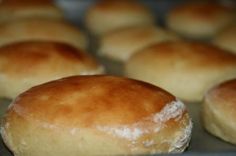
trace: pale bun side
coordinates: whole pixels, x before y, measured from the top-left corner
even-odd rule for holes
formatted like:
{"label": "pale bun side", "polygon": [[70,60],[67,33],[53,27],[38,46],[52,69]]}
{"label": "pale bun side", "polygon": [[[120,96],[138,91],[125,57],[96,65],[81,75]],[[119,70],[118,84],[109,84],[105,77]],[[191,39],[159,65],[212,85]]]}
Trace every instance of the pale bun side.
{"label": "pale bun side", "polygon": [[167,24],[170,29],[188,38],[199,39],[207,39],[212,37],[235,20],[235,13],[232,8],[220,5],[221,4],[203,3],[191,3],[187,4],[184,4],[172,9],[167,16]]}
{"label": "pale bun side", "polygon": [[53,1],[45,1],[39,0],[41,1],[23,0],[2,0],[0,3],[0,23],[3,22],[19,19],[26,18],[37,18],[37,17],[53,19],[63,19],[64,17],[62,9],[61,9],[54,4]]}
{"label": "pale bun side", "polygon": [[129,79],[111,76],[78,76],[66,78],[51,82],[32,88],[19,96],[10,106],[3,120],[1,131],[4,141],[11,151],[18,156],[41,156],[45,155],[50,156],[63,156],[67,155],[72,156],[85,155],[89,156],[100,155],[131,155],[161,153],[178,153],[183,151],[188,146],[191,135],[192,124],[186,109],[185,105],[170,94],[159,88],[143,82]]}
{"label": "pale bun side", "polygon": [[63,77],[75,75],[79,75],[96,74],[103,73],[102,67],[88,54],[68,45],[62,43],[50,42],[31,41],[29,42],[24,42],[11,44],[0,48],[0,96],[8,98],[15,98],[19,94],[35,85],[36,85]]}
{"label": "pale bun side", "polygon": [[231,52],[236,53],[236,24],[233,25],[228,27],[224,29],[224,30],[214,37],[213,41],[213,45],[214,44],[218,46]]}
{"label": "pale bun side", "polygon": [[231,143],[236,144],[236,135],[235,137],[236,129],[236,117],[235,119],[236,113],[236,79],[235,79],[219,84],[208,91],[205,95],[202,110],[202,115],[204,126],[207,131],[223,140]]}
{"label": "pale bun side", "polygon": [[84,33],[78,28],[65,21],[60,20],[56,20],[41,18],[26,18],[28,19],[23,19],[11,21],[0,25],[0,46],[8,44],[15,42],[25,41],[32,40],[53,41],[66,43],[78,48],[82,49],[86,49],[88,45],[88,42],[86,37]]}
{"label": "pale bun side", "polygon": [[119,0],[120,1],[112,0],[104,0],[96,3],[88,9],[86,14],[85,23],[88,29],[93,34],[97,35],[101,35],[113,30],[124,27],[141,25],[152,24],[155,22],[154,18],[150,10],[145,6],[135,1],[131,1]]}
{"label": "pale bun side", "polygon": [[139,50],[140,50],[155,43],[172,40],[179,40],[180,38],[174,33],[156,26],[152,25],[146,25],[144,26],[135,26],[116,30],[101,36],[100,41],[100,49],[99,47],[98,53],[103,56],[116,60],[124,62],[128,60],[131,55],[132,55]]}
{"label": "pale bun side", "polygon": [[170,92],[181,99],[194,102],[202,100],[204,94],[209,88],[218,83],[222,81],[236,77],[236,55],[223,50],[212,45],[202,43],[198,43],[182,41],[171,41],[169,42],[163,42],[144,49],[133,55],[127,62],[125,66],[125,72],[127,76],[133,78],[145,81],[154,84],[163,88]]}

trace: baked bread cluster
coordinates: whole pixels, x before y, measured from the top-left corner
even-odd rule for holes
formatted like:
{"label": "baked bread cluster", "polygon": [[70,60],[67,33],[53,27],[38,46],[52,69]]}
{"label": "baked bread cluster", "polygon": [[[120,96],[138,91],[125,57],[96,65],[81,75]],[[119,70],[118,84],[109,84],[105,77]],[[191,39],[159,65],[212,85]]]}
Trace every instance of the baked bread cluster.
{"label": "baked bread cluster", "polygon": [[[1,135],[6,146],[16,156],[43,156],[114,155],[143,155],[165,153],[182,153],[190,143],[192,132],[192,124],[191,115],[187,110],[188,104],[193,103],[200,107],[202,102],[201,115],[205,129],[214,135],[228,142],[236,144],[234,119],[235,113],[236,82],[235,27],[234,23],[235,17],[234,8],[220,4],[198,3],[184,3],[169,9],[162,21],[146,4],[133,0],[102,0],[92,3],[84,13],[84,21],[73,21],[73,23],[83,23],[84,30],[68,22],[62,9],[58,7],[50,0],[33,1],[29,0],[2,0],[0,4],[0,96],[13,100],[1,121],[0,128]],[[120,63],[114,72],[109,69],[118,63]],[[111,71],[105,75],[105,71]]]}

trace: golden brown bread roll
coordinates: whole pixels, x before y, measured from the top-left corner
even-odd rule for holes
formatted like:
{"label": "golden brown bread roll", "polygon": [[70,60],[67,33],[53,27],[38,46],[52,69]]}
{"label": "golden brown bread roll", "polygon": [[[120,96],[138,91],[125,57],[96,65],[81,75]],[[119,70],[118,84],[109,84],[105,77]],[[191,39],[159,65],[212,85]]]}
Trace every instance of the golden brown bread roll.
{"label": "golden brown bread roll", "polygon": [[39,17],[53,19],[63,19],[63,14],[62,10],[55,5],[54,5],[52,0],[50,1],[41,0],[37,1],[29,0],[2,0],[0,3],[0,22],[5,22],[11,20],[26,18],[33,17]]}
{"label": "golden brown bread roll", "polygon": [[188,145],[190,139],[192,124],[184,104],[167,92],[155,86],[139,81],[123,78],[111,76],[77,76],[62,79],[34,87],[22,94],[11,104],[6,114],[2,124],[1,133],[6,144],[13,153],[18,156],[40,156],[44,155],[51,156],[63,156],[68,155],[72,156],[85,155],[129,155],[157,153],[182,152]]}
{"label": "golden brown bread roll", "polygon": [[11,44],[0,48],[0,97],[14,98],[20,93],[28,89],[33,86],[52,80],[68,76],[75,75],[98,74],[103,72],[102,67],[90,56],[77,49],[65,44],[53,42],[34,42],[26,42]]}
{"label": "golden brown bread roll", "polygon": [[222,48],[230,51],[234,53],[236,53],[236,24],[233,25],[229,27],[228,27],[221,32],[217,35],[215,37],[213,40],[213,43],[218,46]]}
{"label": "golden brown bread roll", "polygon": [[132,56],[127,62],[125,69],[128,76],[134,78],[146,81],[161,87],[165,89],[180,98],[189,101],[198,101],[202,100],[204,93],[211,87],[217,83],[229,79],[236,77],[236,55],[233,54],[218,48],[214,46],[202,43],[195,43],[179,41],[171,41],[173,42],[168,42],[156,44],[148,48],[144,49],[137,53]]}
{"label": "golden brown bread roll", "polygon": [[11,43],[15,42],[33,40],[52,41],[63,42],[71,45],[78,48],[82,49],[86,49],[88,44],[87,38],[85,36],[83,32],[82,32],[76,27],[64,21],[54,20],[39,18],[28,18],[26,19],[16,20],[8,22],[5,23],[0,25],[0,46]]}
{"label": "golden brown bread roll", "polygon": [[87,13],[86,14],[85,22],[87,27],[91,32],[92,33],[96,35],[100,35],[110,31],[115,30],[115,29],[129,26],[133,26],[151,24],[155,22],[154,18],[151,12],[148,8],[141,4],[137,2],[129,0],[118,0],[120,1],[114,0],[103,0],[96,3],[88,9]]}
{"label": "golden brown bread roll", "polygon": [[226,26],[233,22],[235,19],[235,13],[233,9],[219,4],[207,3],[187,3],[189,4],[185,4],[178,6],[172,10],[171,10],[167,16],[167,24],[170,29],[188,38],[201,39],[209,38],[215,35],[216,34]]}
{"label": "golden brown bread roll", "polygon": [[179,40],[179,39],[176,34],[158,27],[151,25],[147,25],[145,26],[138,26],[125,28],[116,30],[101,36],[100,41],[100,47],[98,52],[99,54],[115,60],[122,61],[127,61],[131,55],[132,55],[139,50],[151,45],[151,44],[172,40]]}
{"label": "golden brown bread roll", "polygon": [[202,110],[202,114],[204,125],[207,131],[208,131],[212,134],[226,141],[231,143],[236,144],[236,127],[235,122],[236,124],[236,117],[235,119],[236,113],[236,79],[231,80],[218,85],[214,87],[207,92],[205,96]]}

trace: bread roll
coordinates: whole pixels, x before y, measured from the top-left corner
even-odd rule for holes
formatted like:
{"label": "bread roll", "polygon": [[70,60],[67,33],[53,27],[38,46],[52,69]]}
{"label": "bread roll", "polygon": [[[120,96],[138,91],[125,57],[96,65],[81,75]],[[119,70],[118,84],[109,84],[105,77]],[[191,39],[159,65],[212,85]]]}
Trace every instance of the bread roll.
{"label": "bread roll", "polygon": [[226,26],[233,22],[234,19],[235,21],[235,13],[232,8],[226,7],[219,4],[203,3],[189,3],[191,4],[186,4],[179,6],[178,6],[172,10],[171,10],[167,16],[167,24],[170,29],[188,38],[201,39],[203,39],[210,38],[216,34]]}
{"label": "bread roll", "polygon": [[230,51],[234,53],[236,53],[236,24],[235,24],[231,26],[226,28],[226,29],[221,32],[213,39],[213,43],[218,46],[222,48]]}
{"label": "bread roll", "polygon": [[52,41],[63,42],[71,45],[78,48],[82,49],[86,49],[88,44],[87,38],[85,36],[79,29],[72,25],[64,21],[54,20],[39,18],[28,18],[26,19],[16,20],[2,24],[0,26],[0,46],[11,43],[15,42],[33,40]]}
{"label": "bread roll", "polygon": [[216,86],[210,90],[209,90],[205,96],[202,110],[202,114],[204,125],[207,131],[216,136],[226,141],[231,143],[236,144],[236,134],[235,136],[236,130],[236,117],[235,119],[236,113],[236,79],[235,79],[228,81]]}
{"label": "bread roll", "polygon": [[90,56],[77,49],[65,44],[53,42],[29,42],[24,42],[11,44],[0,48],[0,97],[14,98],[20,93],[28,89],[33,86],[52,80],[68,76],[75,75],[97,74],[102,73],[102,69],[100,65]]}
{"label": "bread roll", "polygon": [[0,3],[0,23],[3,22],[5,22],[11,20],[26,18],[33,17],[39,17],[53,19],[63,19],[63,13],[61,9],[54,5],[52,0],[50,1],[41,0],[37,1],[27,0],[2,0]]}
{"label": "bread roll", "polygon": [[161,87],[165,89],[181,99],[188,101],[194,102],[202,100],[205,91],[217,83],[222,81],[236,77],[236,55],[232,54],[228,52],[208,44],[200,43],[189,42],[179,41],[171,41],[173,42],[168,42],[156,44],[148,48],[144,49],[139,52],[135,54],[128,60],[125,68],[127,76],[138,79],[146,81]]}
{"label": "bread roll", "polygon": [[127,61],[131,55],[138,51],[139,50],[151,45],[152,44],[170,40],[178,40],[179,38],[173,33],[158,27],[152,25],[148,25],[146,26],[142,26],[130,27],[117,30],[110,33],[108,33],[101,37],[100,44],[99,54],[115,60],[122,61]]}
{"label": "bread roll", "polygon": [[178,100],[172,95],[161,89],[152,85],[139,81],[111,76],[78,76],[66,78],[41,85],[33,88],[20,95],[11,105],[6,114],[2,124],[1,133],[6,144],[13,153],[18,156],[40,156],[44,155],[51,156],[63,156],[68,155],[72,156],[85,155],[89,156],[100,155],[130,155],[159,153],[182,152],[188,145],[190,139],[192,124],[184,104]]}
{"label": "bread roll", "polygon": [[116,29],[119,28],[130,26],[142,25],[151,24],[155,22],[150,10],[148,8],[141,4],[137,2],[129,0],[128,1],[124,0],[118,0],[120,1],[114,0],[104,0],[96,3],[87,10],[85,22],[87,27],[91,32],[92,33],[96,35],[100,35],[105,33]]}

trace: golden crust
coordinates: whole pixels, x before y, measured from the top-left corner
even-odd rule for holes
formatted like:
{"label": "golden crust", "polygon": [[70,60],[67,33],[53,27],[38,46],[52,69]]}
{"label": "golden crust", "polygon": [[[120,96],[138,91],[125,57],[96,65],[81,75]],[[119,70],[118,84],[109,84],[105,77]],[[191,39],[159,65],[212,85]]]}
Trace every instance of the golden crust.
{"label": "golden crust", "polygon": [[[185,108],[184,104],[176,100],[174,96],[159,88],[149,84],[139,81],[111,76],[97,76],[78,76],[66,78],[41,85],[33,88],[20,95],[11,105],[4,120],[2,131],[3,137],[9,148],[16,154],[20,156],[27,155],[38,156],[47,153],[48,156],[55,155],[55,151],[59,155],[67,154],[74,156],[82,154],[91,155],[104,155],[135,154],[171,152],[180,152],[184,150],[188,144],[191,132],[191,122]],[[44,148],[37,147],[38,143],[42,144]],[[26,146],[22,145],[21,140],[24,140]],[[55,144],[50,144],[51,140],[55,140]],[[25,138],[27,132],[30,136]],[[37,148],[37,153],[32,153]],[[50,140],[46,139],[50,135]],[[37,137],[37,141],[33,138]]]}
{"label": "golden crust", "polygon": [[235,135],[236,129],[235,123],[236,109],[236,79],[232,79],[234,80],[227,81],[220,84],[216,86],[207,92],[204,99],[203,109],[202,113],[205,127],[209,132],[226,141],[229,142],[236,144],[236,139]]}
{"label": "golden crust", "polygon": [[39,18],[28,18],[26,19],[16,20],[8,22],[5,23],[0,25],[0,46],[7,44],[9,44],[15,42],[32,40],[53,41],[61,42],[66,43],[78,48],[82,49],[86,49],[87,47],[87,40],[84,34],[79,29],[68,23],[64,21],[54,20]]}
{"label": "golden crust", "polygon": [[43,0],[38,1],[26,0],[16,1],[18,0],[2,0],[0,3],[0,22],[4,22],[21,18],[37,17],[48,18],[58,19],[62,19],[64,18],[63,13],[61,9],[55,5],[54,5],[52,1]]}
{"label": "golden crust", "polygon": [[151,45],[155,43],[172,40],[179,40],[178,36],[176,34],[158,27],[151,25],[147,25],[145,26],[135,26],[116,30],[106,34],[101,37],[100,42],[99,54],[103,55],[112,59],[122,61],[127,61],[129,57],[139,50]]}
{"label": "golden crust", "polygon": [[189,3],[191,4],[186,4],[179,6],[178,6],[172,10],[170,12],[167,17],[167,24],[169,28],[181,34],[186,37],[191,38],[208,38],[213,36],[223,29],[223,28],[231,23],[235,20],[235,13],[233,9],[219,4],[204,3],[200,3],[194,4],[196,3]]}
{"label": "golden crust", "polygon": [[1,96],[13,98],[20,93],[33,86],[51,80],[71,75],[84,74],[94,74],[102,72],[99,65],[96,62],[96,61],[87,54],[77,49],[65,44],[53,42],[32,42],[22,42],[8,45],[0,48],[0,86]]}
{"label": "golden crust", "polygon": [[93,34],[98,35],[104,34],[110,31],[120,28],[131,26],[144,25],[148,24],[152,24],[155,22],[150,10],[148,8],[141,4],[137,2],[133,1],[127,1],[121,0],[117,1],[113,0],[108,1],[106,0],[102,0],[104,1],[100,1],[95,4],[90,8],[88,10],[86,14],[86,25],[87,27]]}
{"label": "golden crust", "polygon": [[226,28],[221,32],[217,35],[215,37],[213,40],[213,43],[218,46],[222,48],[230,51],[234,53],[236,53],[236,24],[233,25]]}
{"label": "golden crust", "polygon": [[143,80],[154,84],[158,86],[162,87],[178,97],[185,100],[192,101],[200,101],[202,98],[206,90],[213,85],[221,81],[231,78],[236,77],[236,55],[232,54],[228,52],[213,46],[202,43],[193,43],[187,42],[177,41],[175,42],[170,42],[160,43],[152,46],[148,48],[144,49],[139,52],[135,54],[127,61],[126,68],[126,74],[130,77]]}

